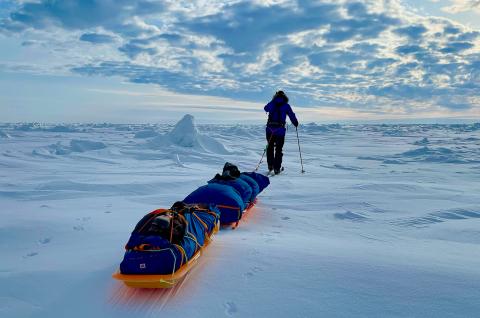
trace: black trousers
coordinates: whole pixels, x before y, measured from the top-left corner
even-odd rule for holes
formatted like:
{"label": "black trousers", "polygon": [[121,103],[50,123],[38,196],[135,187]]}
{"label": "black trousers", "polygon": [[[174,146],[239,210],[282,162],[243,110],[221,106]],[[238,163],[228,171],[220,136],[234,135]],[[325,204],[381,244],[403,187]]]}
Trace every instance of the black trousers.
{"label": "black trousers", "polygon": [[267,161],[269,170],[281,170],[283,153],[282,150],[285,140],[285,136],[280,136],[272,134],[273,133],[267,130],[266,137],[268,142],[267,151]]}

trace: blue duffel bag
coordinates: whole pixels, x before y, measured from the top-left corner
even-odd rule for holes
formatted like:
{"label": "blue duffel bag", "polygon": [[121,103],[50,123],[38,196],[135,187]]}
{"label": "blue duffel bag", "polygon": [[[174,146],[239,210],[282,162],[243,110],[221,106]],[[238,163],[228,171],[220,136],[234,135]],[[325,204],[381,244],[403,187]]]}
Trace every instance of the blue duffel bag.
{"label": "blue duffel bag", "polygon": [[243,212],[247,206],[244,202],[240,194],[232,186],[216,183],[210,183],[197,189],[188,195],[183,201],[188,204],[212,204],[217,206],[221,213],[220,219],[221,224],[237,222],[241,217]]}

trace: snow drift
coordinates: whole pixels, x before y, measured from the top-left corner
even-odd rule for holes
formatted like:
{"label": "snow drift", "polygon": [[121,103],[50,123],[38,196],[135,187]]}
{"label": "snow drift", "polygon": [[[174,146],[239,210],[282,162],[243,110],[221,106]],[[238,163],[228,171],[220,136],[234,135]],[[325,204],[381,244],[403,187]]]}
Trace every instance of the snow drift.
{"label": "snow drift", "polygon": [[176,124],[172,131],[163,135],[161,135],[151,140],[148,144],[149,147],[153,149],[159,149],[171,146],[186,148],[190,148],[200,152],[207,152],[223,154],[228,154],[229,152],[223,144],[211,137],[201,134],[198,130],[196,126],[192,115],[187,114]]}
{"label": "snow drift", "polygon": [[0,138],[11,138],[11,137],[10,135],[6,133],[1,130],[0,131]]}
{"label": "snow drift", "polygon": [[326,133],[334,131],[335,131],[342,128],[339,124],[322,124],[320,125],[313,122],[300,126],[303,132],[310,133]]}
{"label": "snow drift", "polygon": [[52,132],[60,132],[69,133],[78,132],[78,130],[72,126],[68,125],[55,125],[55,126],[48,128],[44,128],[43,131]]}
{"label": "snow drift", "polygon": [[423,146],[428,145],[430,142],[428,138],[424,137],[423,139],[416,141],[413,143],[414,145]]}
{"label": "snow drift", "polygon": [[240,126],[242,125],[237,125],[235,126],[226,128],[224,131],[227,134],[239,137],[245,137],[249,138],[256,137],[257,135],[255,131],[250,127]]}
{"label": "snow drift", "polygon": [[135,133],[134,138],[141,139],[146,138],[150,138],[155,137],[159,135],[155,130],[151,129],[145,129],[147,130],[142,130]]}
{"label": "snow drift", "polygon": [[98,150],[103,149],[107,147],[103,142],[100,142],[88,140],[80,140],[74,139],[70,141],[68,146],[64,145],[60,142],[55,143],[50,145],[43,149],[33,151],[33,154],[40,155],[49,155],[47,154],[56,155],[67,155],[74,152],[80,153],[93,150]]}
{"label": "snow drift", "polygon": [[14,128],[13,129],[17,131],[32,131],[37,130],[40,128],[39,124],[35,123],[27,123],[25,124],[21,124],[14,126]]}
{"label": "snow drift", "polygon": [[390,156],[374,156],[358,157],[358,159],[369,160],[377,160],[387,164],[402,164],[412,162],[435,163],[444,163],[459,164],[476,163],[480,162],[478,159],[478,153],[469,150],[461,149],[453,149],[442,147],[435,148],[424,146],[419,148],[410,150]]}

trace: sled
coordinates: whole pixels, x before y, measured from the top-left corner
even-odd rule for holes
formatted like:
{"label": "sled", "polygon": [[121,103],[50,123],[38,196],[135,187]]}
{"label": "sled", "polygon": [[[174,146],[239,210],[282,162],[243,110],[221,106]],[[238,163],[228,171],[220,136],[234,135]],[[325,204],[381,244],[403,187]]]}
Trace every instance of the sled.
{"label": "sled", "polygon": [[135,288],[155,288],[159,289],[172,288],[188,274],[193,267],[197,264],[202,252],[209,244],[213,240],[214,236],[218,231],[220,226],[218,221],[214,229],[211,234],[205,242],[205,245],[198,250],[187,263],[181,266],[178,270],[171,274],[163,274],[159,275],[151,274],[122,274],[118,269],[112,276],[113,278],[122,281],[127,286]]}

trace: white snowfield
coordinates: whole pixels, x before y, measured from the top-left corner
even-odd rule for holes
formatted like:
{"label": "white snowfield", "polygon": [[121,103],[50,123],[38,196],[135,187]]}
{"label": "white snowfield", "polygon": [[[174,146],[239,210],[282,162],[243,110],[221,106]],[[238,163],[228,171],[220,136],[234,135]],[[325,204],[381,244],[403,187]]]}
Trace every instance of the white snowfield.
{"label": "white snowfield", "polygon": [[[480,317],[480,125],[302,125],[299,130],[306,173],[301,175],[295,130],[291,126],[287,134],[284,159],[285,174],[271,178],[271,184],[259,197],[258,204],[241,222],[237,230],[221,230],[202,256],[199,263],[179,286],[171,290],[136,290],[125,287],[110,277],[121,261],[130,232],[143,215],[157,208],[167,208],[213,177],[227,161],[237,164],[244,171],[254,170],[266,143],[263,126],[194,125],[193,117],[187,115],[176,127],[164,125],[121,125],[107,124],[83,125],[1,124],[0,155],[0,317],[388,317]],[[265,162],[260,170],[266,172]]]}

